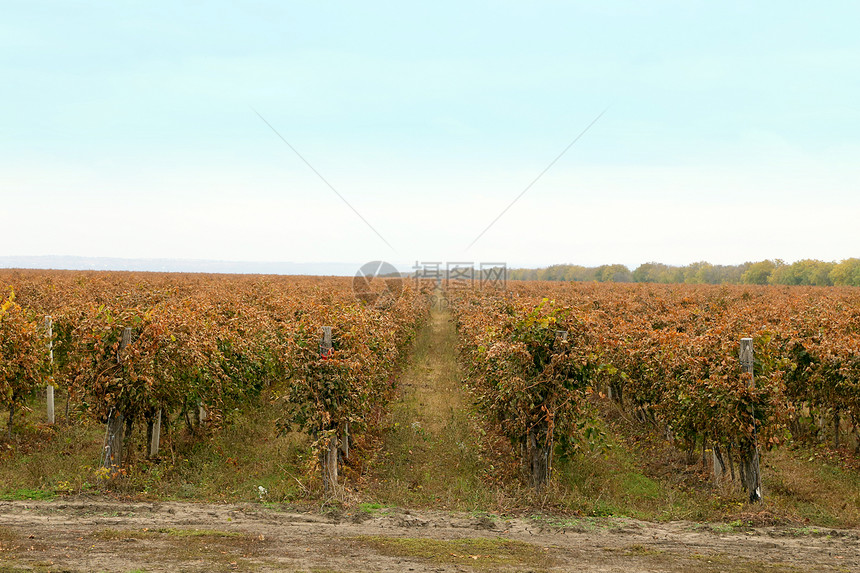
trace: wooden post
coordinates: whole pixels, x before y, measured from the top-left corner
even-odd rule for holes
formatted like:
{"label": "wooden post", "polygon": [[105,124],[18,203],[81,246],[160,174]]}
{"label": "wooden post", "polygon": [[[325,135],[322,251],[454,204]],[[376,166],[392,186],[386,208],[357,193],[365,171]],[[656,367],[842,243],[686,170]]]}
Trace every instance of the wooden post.
{"label": "wooden post", "polygon": [[338,484],[338,439],[336,435],[332,435],[329,439],[328,448],[325,454],[326,456],[326,490],[333,494],[335,488]]}
{"label": "wooden post", "polygon": [[333,494],[338,483],[338,455],[339,447],[337,435],[333,432],[324,444],[319,453],[319,460],[322,473],[324,490],[325,494]]}
{"label": "wooden post", "polygon": [[45,316],[45,324],[49,357],[49,363],[50,373],[48,383],[46,389],[46,398],[47,418],[48,424],[55,424],[54,391],[54,381],[53,374],[54,370],[53,349],[53,341],[52,320],[51,316]]}
{"label": "wooden post", "polygon": [[716,483],[720,483],[723,477],[726,473],[726,464],[719,444],[715,442],[712,449],[713,467],[713,475]]}
{"label": "wooden post", "polygon": [[123,430],[124,426],[124,416],[114,409],[111,412],[108,417],[104,451],[103,467],[108,469],[111,475],[115,474],[121,465],[122,461]]}
{"label": "wooden post", "polygon": [[120,344],[117,351],[117,360],[118,364],[123,364],[123,358],[122,354],[127,347],[131,342],[132,329],[129,327],[124,327],[121,339]]}
{"label": "wooden post", "polygon": [[349,460],[349,422],[347,421],[344,427],[343,436],[340,445],[341,452],[344,460]]}
{"label": "wooden post", "polygon": [[838,449],[840,446],[840,424],[841,426],[840,410],[836,407],[833,412],[834,432],[834,441],[833,445],[834,449]]}
{"label": "wooden post", "polygon": [[[753,430],[752,443],[742,450],[740,471],[742,484],[748,490],[750,503],[762,500],[759,452],[757,441],[757,430],[755,426],[754,411],[750,411],[753,416]],[[750,375],[750,385],[755,388],[754,373],[754,361],[753,342],[752,338],[741,338],[739,357],[743,371]]]}
{"label": "wooden post", "polygon": [[332,326],[322,326],[322,337],[319,348],[320,352],[320,356],[325,358],[329,357],[330,353],[332,349]]}
{"label": "wooden post", "polygon": [[[339,447],[337,433],[337,426],[332,427],[328,442],[321,453],[321,466],[323,474],[324,490],[328,493],[334,493],[335,489],[338,484],[338,453]],[[325,359],[330,357],[333,345],[332,342],[332,326],[322,326],[322,337],[319,344],[319,349],[320,357]]]}
{"label": "wooden post", "polygon": [[152,458],[157,457],[159,451],[160,441],[160,436],[162,416],[162,409],[159,409],[153,424],[152,433],[149,451],[149,456]]}
{"label": "wooden post", "polygon": [[[122,460],[124,417],[116,408],[112,408],[111,412],[108,417],[107,428],[104,450],[103,467],[109,469],[111,474],[115,474],[121,464]],[[121,365],[123,362],[123,353],[131,342],[132,328],[126,327],[123,331],[120,343],[117,352],[117,363]]]}
{"label": "wooden post", "polygon": [[531,484],[535,489],[536,493],[540,494],[544,485],[549,482],[550,474],[550,449],[546,444],[542,445],[538,443],[538,438],[536,430],[532,429],[528,431],[526,449],[528,456],[528,470]]}

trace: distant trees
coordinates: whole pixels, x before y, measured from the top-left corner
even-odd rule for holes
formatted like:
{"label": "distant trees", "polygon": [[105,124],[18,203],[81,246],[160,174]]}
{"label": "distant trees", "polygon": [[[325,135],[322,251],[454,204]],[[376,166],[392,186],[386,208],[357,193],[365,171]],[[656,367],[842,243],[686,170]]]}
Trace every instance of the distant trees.
{"label": "distant trees", "polygon": [[684,282],[684,270],[680,267],[673,267],[665,264],[654,262],[649,262],[641,265],[633,271],[632,276],[634,282],[661,283],[679,283]]}
{"label": "distant trees", "polygon": [[777,266],[772,272],[769,278],[769,284],[796,285],[829,286],[833,284],[829,274],[835,267],[837,263],[830,263],[809,259],[805,259],[789,265],[785,264]]}
{"label": "distant trees", "polygon": [[830,272],[830,278],[835,285],[842,286],[860,286],[860,259],[856,258],[851,258],[845,260],[838,264],[836,264]]}
{"label": "distant trees", "polygon": [[714,265],[702,260],[683,266],[673,266],[655,262],[643,263],[631,272],[625,265],[617,264],[588,267],[577,265],[555,265],[541,269],[513,269],[508,271],[508,278],[515,280],[537,280],[583,282],[629,282],[652,283],[792,285],[823,286],[860,286],[860,258],[849,258],[838,263],[807,259],[788,264],[778,259],[744,263],[737,265]]}
{"label": "distant trees", "polygon": [[777,266],[776,262],[768,260],[753,263],[749,263],[748,269],[741,274],[741,282],[744,284],[751,284],[764,285],[768,284],[769,279],[774,270]]}
{"label": "distant trees", "polygon": [[626,265],[618,264],[595,267],[586,267],[578,265],[554,265],[541,269],[513,269],[508,271],[508,278],[515,280],[535,280],[581,282],[634,282],[633,274]]}

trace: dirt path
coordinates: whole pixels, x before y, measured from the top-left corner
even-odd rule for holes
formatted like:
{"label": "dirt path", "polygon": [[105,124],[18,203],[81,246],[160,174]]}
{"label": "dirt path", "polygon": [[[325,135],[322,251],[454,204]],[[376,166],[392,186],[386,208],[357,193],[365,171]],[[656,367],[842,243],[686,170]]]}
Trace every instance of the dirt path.
{"label": "dirt path", "polygon": [[478,454],[477,433],[467,412],[468,400],[462,385],[462,376],[457,357],[457,334],[449,311],[443,305],[432,307],[430,319],[417,338],[412,357],[400,380],[400,398],[391,407],[383,455],[372,476],[370,486],[364,496],[380,503],[404,507],[425,507],[468,510],[486,506],[492,494],[478,477],[481,469]]}
{"label": "dirt path", "polygon": [[626,519],[582,519],[553,524],[540,519],[502,519],[494,516],[430,511],[389,510],[349,513],[336,516],[280,511],[256,505],[213,505],[182,503],[124,503],[98,500],[43,502],[0,502],[0,571],[223,571],[376,571],[380,572],[525,571],[848,571],[860,571],[860,537],[856,531],[803,531],[767,527],[732,534],[689,523],[652,524]]}

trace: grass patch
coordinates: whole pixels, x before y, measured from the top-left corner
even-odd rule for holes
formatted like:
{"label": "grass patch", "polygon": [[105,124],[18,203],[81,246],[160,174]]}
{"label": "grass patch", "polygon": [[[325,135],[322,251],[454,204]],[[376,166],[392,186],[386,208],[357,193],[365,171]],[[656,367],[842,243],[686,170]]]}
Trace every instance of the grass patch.
{"label": "grass patch", "polygon": [[654,521],[685,519],[700,520],[715,516],[710,492],[700,491],[693,487],[679,487],[687,484],[678,483],[670,471],[666,476],[650,470],[644,459],[666,453],[653,451],[659,444],[651,442],[651,436],[639,436],[634,429],[609,420],[600,422],[606,435],[606,443],[601,450],[580,452],[556,463],[555,492],[561,509],[591,516],[622,516]]}
{"label": "grass patch", "polygon": [[358,505],[358,510],[365,513],[372,515],[376,515],[382,513],[386,513],[390,508],[390,506],[387,506],[380,503],[369,503],[365,502]]}
{"label": "grass patch", "polygon": [[731,522],[715,524],[710,527],[711,530],[717,533],[734,533],[741,530],[749,529],[751,523],[740,520],[735,520]]}
{"label": "grass patch", "polygon": [[794,446],[766,452],[763,456],[763,486],[766,504],[773,511],[784,515],[796,521],[819,526],[849,528],[860,526],[860,473],[853,469],[840,467],[815,455],[815,447]]}
{"label": "grass patch", "polygon": [[229,538],[247,538],[249,535],[242,533],[208,529],[192,529],[158,528],[151,529],[147,528],[141,529],[128,529],[124,530],[106,529],[93,532],[91,536],[97,539],[108,541],[126,539],[141,539],[165,536],[169,537],[218,539]]}
{"label": "grass patch", "polygon": [[141,529],[103,529],[90,533],[88,542],[83,542],[84,546],[92,544],[92,551],[99,553],[111,553],[118,547],[117,542],[139,541],[132,546],[136,556],[135,562],[140,564],[161,563],[160,568],[165,561],[172,564],[171,569],[184,570],[185,563],[205,560],[209,571],[252,571],[256,564],[250,559],[261,557],[270,541],[261,536],[253,536],[243,532],[227,531],[211,529],[143,528]]}
{"label": "grass patch", "polygon": [[698,453],[694,463],[688,463],[683,454],[648,427],[633,421],[621,414],[613,404],[600,404],[608,448],[603,451],[580,453],[556,464],[556,491],[557,507],[593,516],[624,516],[653,521],[686,520],[701,522],[721,522],[717,530],[736,531],[735,523],[743,523],[743,527],[768,525],[797,524],[850,528],[860,526],[860,473],[852,468],[839,466],[805,447],[780,448],[762,453],[763,502],[750,506],[738,483],[728,482],[718,486],[711,479],[709,467],[703,467]]}
{"label": "grass patch", "polygon": [[[116,489],[124,493],[137,493],[164,499],[221,501],[225,502],[252,501],[271,503],[290,501],[303,497],[301,482],[305,473],[304,462],[308,440],[300,434],[278,435],[275,420],[281,413],[274,405],[265,404],[226,413],[223,427],[210,436],[191,436],[185,431],[178,432],[172,449],[166,449],[159,461],[144,460],[142,454],[128,469],[127,475],[116,485]],[[138,439],[142,445],[142,435]]]}
{"label": "grass patch", "polygon": [[638,526],[634,524],[620,520],[594,516],[576,517],[569,517],[541,514],[537,514],[529,517],[535,524],[541,527],[562,531],[589,532],[607,531],[633,528]]}
{"label": "grass patch", "polygon": [[486,465],[481,458],[479,434],[468,411],[468,400],[461,382],[462,376],[457,357],[455,331],[448,312],[434,308],[429,322],[420,332],[415,342],[411,358],[401,377],[399,399],[390,407],[384,439],[384,449],[373,465],[375,471],[369,488],[368,497],[383,504],[404,507],[427,507],[462,511],[485,510],[494,504],[495,492],[481,480]]}
{"label": "grass patch", "polygon": [[266,403],[226,412],[220,429],[192,436],[185,427],[185,422],[173,416],[163,427],[161,455],[157,460],[145,459],[145,427],[135,426],[128,441],[127,462],[121,475],[111,479],[97,471],[104,439],[104,426],[91,421],[75,419],[74,408],[70,424],[61,415],[58,424],[49,427],[39,420],[44,408],[43,397],[34,397],[29,405],[31,411],[20,414],[13,441],[0,450],[0,500],[49,500],[59,495],[89,493],[114,493],[145,498],[238,502],[243,501],[277,503],[299,499],[307,495],[301,484],[306,472],[307,438],[299,434],[278,435],[275,420],[283,413],[274,405]]}
{"label": "grass patch", "polygon": [[357,544],[374,550],[382,555],[414,559],[441,565],[467,565],[479,570],[494,570],[500,567],[528,566],[533,569],[551,567],[556,561],[548,549],[524,542],[502,538],[480,538],[445,540],[418,538],[397,538],[377,536],[364,536],[352,538]]}
{"label": "grass patch", "polygon": [[[6,563],[0,563],[0,573],[53,573],[60,570],[54,567],[47,565],[29,564],[25,567],[20,567]],[[75,573],[72,569],[62,569],[63,573]]]}
{"label": "grass patch", "polygon": [[0,500],[4,501],[23,500],[33,500],[48,501],[52,500],[56,497],[56,493],[53,491],[25,489],[21,489],[17,490],[7,491],[4,493],[0,494]]}
{"label": "grass patch", "polygon": [[47,500],[64,493],[76,493],[92,490],[92,468],[98,464],[105,429],[87,421],[75,421],[73,415],[71,423],[66,423],[63,416],[58,416],[58,423],[51,426],[43,424],[44,406],[42,397],[31,399],[30,410],[20,411],[12,440],[0,452],[0,497],[7,500],[18,499]]}

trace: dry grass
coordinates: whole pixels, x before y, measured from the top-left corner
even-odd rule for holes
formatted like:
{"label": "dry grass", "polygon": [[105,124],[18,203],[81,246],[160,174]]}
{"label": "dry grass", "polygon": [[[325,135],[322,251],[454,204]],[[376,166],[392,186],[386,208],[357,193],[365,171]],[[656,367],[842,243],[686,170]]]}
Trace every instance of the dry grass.
{"label": "dry grass", "polygon": [[198,538],[208,540],[213,540],[225,538],[248,538],[248,534],[232,531],[227,531],[208,529],[145,528],[141,529],[127,529],[123,530],[105,529],[94,531],[91,535],[93,538],[105,541],[128,539],[137,539],[156,538],[164,536],[183,538]]}
{"label": "dry grass", "polygon": [[357,545],[374,550],[382,555],[414,559],[440,565],[468,566],[477,571],[493,571],[515,567],[528,566],[531,571],[541,570],[552,566],[556,561],[549,548],[542,548],[532,544],[503,538],[471,538],[446,540],[423,538],[399,538],[376,536],[361,536],[353,539]]}
{"label": "dry grass", "polygon": [[[738,483],[726,478],[719,486],[712,480],[710,464],[701,465],[700,451],[690,464],[685,455],[647,426],[631,420],[620,413],[614,405],[607,402],[601,405],[608,432],[615,447],[603,460],[594,459],[588,470],[593,476],[589,482],[600,486],[598,490],[584,492],[585,503],[598,497],[618,510],[617,514],[649,519],[686,519],[694,521],[716,521],[750,526],[790,524],[799,525],[811,524],[832,527],[857,527],[860,523],[860,473],[851,466],[832,461],[820,447],[793,446],[762,452],[763,502],[750,505]],[[574,475],[581,473],[581,469],[572,469]]]}
{"label": "dry grass", "polygon": [[772,511],[783,513],[793,517],[802,522],[831,527],[860,527],[860,475],[855,469],[842,467],[825,459],[819,459],[816,455],[816,448],[795,447],[775,450],[763,455],[764,465],[763,470],[765,494],[768,498],[765,505],[772,507]]}

